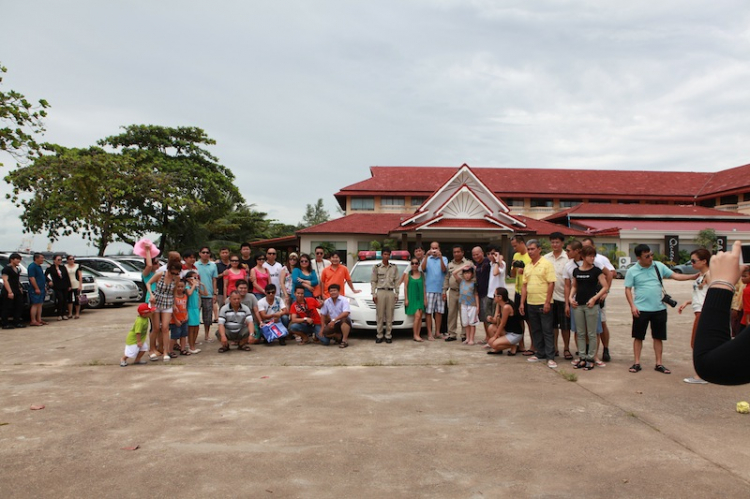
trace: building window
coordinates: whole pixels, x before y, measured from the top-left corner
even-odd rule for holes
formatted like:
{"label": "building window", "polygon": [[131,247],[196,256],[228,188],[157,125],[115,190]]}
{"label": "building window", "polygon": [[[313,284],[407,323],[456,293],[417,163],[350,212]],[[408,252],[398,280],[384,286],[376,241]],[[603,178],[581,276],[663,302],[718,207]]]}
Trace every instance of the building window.
{"label": "building window", "polygon": [[549,199],[537,198],[532,198],[530,201],[530,207],[534,208],[535,207],[545,207],[552,208],[553,206],[553,200]]}
{"label": "building window", "polygon": [[563,208],[568,208],[576,206],[582,203],[582,201],[580,200],[560,200],[560,207]]}
{"label": "building window", "polygon": [[641,202],[638,200],[631,200],[621,199],[617,201],[617,204],[638,204]]}
{"label": "building window", "polygon": [[743,194],[743,202],[745,202],[750,201],[750,192]]}
{"label": "building window", "polygon": [[509,207],[523,207],[524,205],[524,199],[522,198],[507,198],[509,199],[504,199],[504,200]]}
{"label": "building window", "polygon": [[381,197],[381,206],[405,206],[405,199],[402,197]]}
{"label": "building window", "polygon": [[720,199],[719,204],[722,205],[728,205],[737,204],[738,202],[738,196],[734,195],[735,196],[722,196]]}
{"label": "building window", "polygon": [[709,199],[699,202],[700,206],[705,207],[711,208],[715,207],[716,203],[716,200],[714,199]]}
{"label": "building window", "polygon": [[369,197],[365,198],[351,198],[351,209],[353,210],[374,211],[374,198]]}
{"label": "building window", "polygon": [[411,196],[411,206],[419,206],[423,204],[426,199],[426,197]]}

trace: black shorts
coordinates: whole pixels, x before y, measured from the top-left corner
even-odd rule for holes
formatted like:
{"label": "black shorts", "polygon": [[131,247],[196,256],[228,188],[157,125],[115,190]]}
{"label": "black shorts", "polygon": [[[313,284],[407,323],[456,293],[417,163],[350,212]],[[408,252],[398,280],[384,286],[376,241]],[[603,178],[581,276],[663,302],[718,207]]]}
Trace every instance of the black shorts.
{"label": "black shorts", "polygon": [[563,330],[570,331],[570,319],[565,313],[565,302],[561,301],[553,300],[552,308],[553,316],[553,328]]}
{"label": "black shorts", "polygon": [[633,317],[632,332],[632,338],[644,340],[649,323],[651,326],[651,334],[653,339],[667,340],[667,310],[660,310],[662,311],[648,312],[641,311],[638,317]]}
{"label": "black shorts", "polygon": [[[526,314],[521,314],[520,312],[521,298],[521,294],[522,293],[518,292],[514,294],[514,303],[516,307],[516,310],[520,311],[519,312],[520,317],[526,318]],[[523,308],[526,309],[527,307],[527,303],[524,303],[525,307]]]}

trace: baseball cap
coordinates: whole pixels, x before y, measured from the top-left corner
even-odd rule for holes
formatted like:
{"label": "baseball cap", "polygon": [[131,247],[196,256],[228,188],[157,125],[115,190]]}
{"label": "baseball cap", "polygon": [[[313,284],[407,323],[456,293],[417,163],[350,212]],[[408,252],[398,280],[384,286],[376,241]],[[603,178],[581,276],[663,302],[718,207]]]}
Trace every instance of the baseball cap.
{"label": "baseball cap", "polygon": [[155,308],[151,307],[147,303],[143,303],[138,306],[138,312],[139,314],[150,313],[156,310]]}

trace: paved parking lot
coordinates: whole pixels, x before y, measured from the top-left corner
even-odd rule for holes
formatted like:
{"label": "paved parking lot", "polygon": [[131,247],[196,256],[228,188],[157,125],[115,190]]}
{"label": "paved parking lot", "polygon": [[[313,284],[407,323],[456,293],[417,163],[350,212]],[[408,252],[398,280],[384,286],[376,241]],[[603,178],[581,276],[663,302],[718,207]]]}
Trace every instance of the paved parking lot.
{"label": "paved parking lot", "polygon": [[[736,401],[750,399],[750,387],[688,386],[681,379],[692,374],[689,340],[692,317],[670,312],[664,362],[674,374],[655,373],[650,340],[645,343],[641,374],[626,372],[632,361],[629,319],[621,282],[616,280],[609,306],[613,361],[605,368],[581,373],[562,361],[558,372],[525,361],[525,357],[487,356],[481,348],[442,342],[413,343],[408,332],[399,334],[392,345],[374,343],[374,334],[356,332],[347,349],[295,345],[254,347],[252,352],[216,353],[217,342],[202,345],[203,353],[171,362],[121,368],[118,364],[125,336],[136,315],[135,306],[86,312],[80,321],[54,322],[46,327],[2,332],[3,357],[0,361],[0,497],[139,497],[148,496],[213,497],[577,497],[747,497],[750,493],[750,417],[735,413]],[[680,301],[689,298],[689,283],[666,282],[668,291]],[[45,404],[44,410],[29,410],[35,404]]]}

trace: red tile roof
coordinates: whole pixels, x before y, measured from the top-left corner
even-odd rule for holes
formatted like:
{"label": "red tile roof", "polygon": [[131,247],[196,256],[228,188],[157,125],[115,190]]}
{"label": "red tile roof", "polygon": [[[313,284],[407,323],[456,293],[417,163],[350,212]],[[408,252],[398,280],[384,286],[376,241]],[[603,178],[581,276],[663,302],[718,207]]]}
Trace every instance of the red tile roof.
{"label": "red tile roof", "polygon": [[713,174],[710,179],[701,190],[699,194],[702,196],[708,195],[727,194],[738,191],[746,191],[750,177],[750,164],[745,165],[720,171]]}
{"label": "red tile roof", "polygon": [[711,228],[720,233],[731,233],[735,231],[746,232],[750,232],[750,220],[746,222],[734,221],[728,221],[710,222],[694,220],[690,221],[670,220],[665,221],[653,220],[618,220],[584,219],[582,220],[576,220],[576,223],[587,226],[599,231],[615,227],[621,230],[647,230],[660,231],[667,234],[673,231],[691,231]]}
{"label": "red tile roof", "polygon": [[542,220],[539,220],[521,215],[515,215],[513,216],[525,224],[528,228],[524,229],[519,229],[518,232],[532,232],[538,235],[548,235],[554,232],[560,232],[566,236],[571,236],[582,237],[589,235],[586,232]]}
{"label": "red tile roof", "polygon": [[698,206],[690,205],[633,204],[613,204],[584,203],[544,218],[545,221],[558,222],[564,221],[569,217],[574,219],[587,218],[605,218],[609,219],[630,218],[642,219],[647,218],[672,219],[722,219],[726,220],[737,219],[750,221],[750,216],[734,212],[730,212]]}
{"label": "red tile roof", "polygon": [[[539,168],[470,168],[501,200],[504,196],[523,197],[541,197],[609,199],[613,197],[624,199],[665,199],[688,202],[712,196],[732,189],[746,191],[750,186],[750,165],[714,172],[559,169]],[[342,205],[346,196],[405,195],[428,196],[446,182],[456,171],[457,167],[392,167],[372,166],[370,178],[343,188],[335,196]]]}
{"label": "red tile roof", "polygon": [[293,235],[289,236],[286,236],[274,238],[255,241],[250,243],[251,247],[260,247],[264,248],[269,247],[273,245],[279,245],[296,244],[298,239],[297,235]]}
{"label": "red tile roof", "polygon": [[386,234],[399,227],[402,220],[406,219],[409,215],[405,214],[365,213],[358,213],[346,216],[323,223],[318,225],[297,231],[297,235],[312,234],[374,234],[381,235]]}

